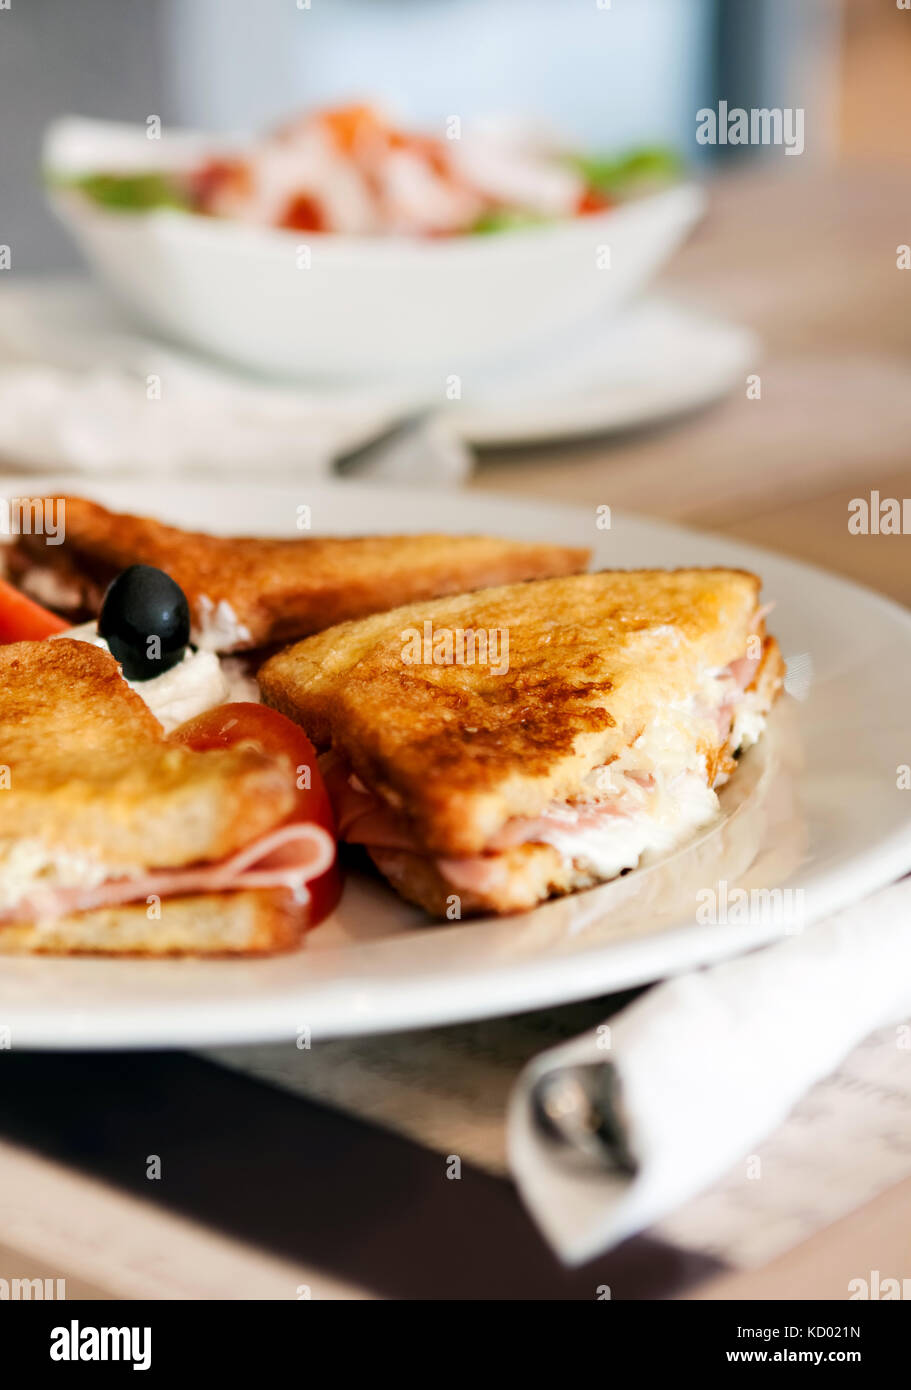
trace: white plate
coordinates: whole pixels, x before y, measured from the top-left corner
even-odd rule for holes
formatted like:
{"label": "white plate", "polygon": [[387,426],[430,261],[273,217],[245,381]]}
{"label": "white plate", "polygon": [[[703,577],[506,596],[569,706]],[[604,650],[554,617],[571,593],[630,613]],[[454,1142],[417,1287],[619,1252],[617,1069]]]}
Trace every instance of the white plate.
{"label": "white plate", "polygon": [[[146,324],[190,347],[261,372],[299,378],[383,379],[403,373],[433,380],[443,394],[449,378],[481,365],[500,362],[629,302],[667,261],[702,213],[705,195],[695,184],[681,184],[604,212],[543,227],[494,236],[418,239],[307,234],[164,209],[142,214],[111,212],[68,190],[53,192],[50,201],[101,278]],[[133,163],[136,168],[184,161],[191,135],[168,135],[150,143],[144,129],[67,118],[50,126],[44,144],[43,167],[59,175]]]}
{"label": "white plate", "polygon": [[[306,1028],[315,1037],[382,1031],[496,1015],[574,1000],[644,982],[749,949],[790,930],[787,920],[709,926],[696,922],[697,893],[717,885],[801,889],[806,923],[877,888],[911,867],[911,792],[897,790],[896,770],[911,750],[911,616],[881,597],[817,570],[735,543],[631,517],[616,517],[609,533],[596,530],[594,511],[468,494],[445,496],[338,485],[302,486],[301,491],[121,483],[89,488],[102,502],[225,533],[293,534],[298,503],[311,505],[315,532],[486,531],[509,536],[594,545],[599,565],[735,565],[756,569],[777,606],[771,622],[793,667],[792,682],[799,697],[781,701],[765,741],[746,757],[724,796],[725,819],[673,856],[606,886],[552,902],[525,916],[430,927],[377,879],[351,880],[337,913],[295,954],[248,962],[9,958],[0,963],[0,1024],[8,1026],[14,1048],[174,1046],[293,1040]],[[0,479],[0,494],[23,495],[21,480]],[[29,492],[58,490],[59,480],[29,480]]]}

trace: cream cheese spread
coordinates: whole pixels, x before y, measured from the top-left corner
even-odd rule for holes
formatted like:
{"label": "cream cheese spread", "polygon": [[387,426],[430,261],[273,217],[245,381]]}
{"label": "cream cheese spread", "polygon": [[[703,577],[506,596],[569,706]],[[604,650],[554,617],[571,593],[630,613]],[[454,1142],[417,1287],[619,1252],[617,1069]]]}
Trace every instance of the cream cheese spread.
{"label": "cream cheese spread", "polygon": [[717,713],[728,700],[733,708],[733,725],[727,744],[729,750],[746,749],[758,740],[767,722],[754,694],[742,694],[726,670],[706,669],[694,694],[682,700],[669,701],[665,709],[615,762],[593,771],[584,781],[592,793],[611,796],[618,813],[593,818],[585,805],[553,808],[537,826],[534,838],[553,846],[563,857],[607,880],[637,865],[646,856],[674,850],[717,817],[721,806],[715,789],[728,779],[721,773],[711,787],[704,754],[699,751],[702,737],[717,729]]}
{"label": "cream cheese spread", "polygon": [[648,853],[666,853],[680,845],[696,831],[710,823],[718,815],[719,803],[715,791],[706,784],[703,774],[685,773],[678,775],[657,799],[657,804],[648,809],[637,809],[626,815],[612,815],[595,824],[559,825],[556,819],[536,834],[535,838],[549,844],[568,860],[593,871],[599,878],[611,879],[626,869],[635,868]]}
{"label": "cream cheese spread", "polygon": [[48,846],[38,838],[0,839],[0,914],[16,908],[25,897],[44,892],[52,893],[60,889],[95,888],[112,877],[130,877],[139,873],[141,869],[118,866],[116,870],[102,861],[80,851]]}
{"label": "cream cheese spread", "polygon": [[[145,681],[128,681],[131,687],[140,695],[167,732],[199,714],[229,701],[240,700],[259,701],[259,696],[255,681],[243,674],[238,661],[222,662],[214,652],[188,649],[182,660],[160,675]],[[108,643],[97,633],[97,625],[94,621],[70,629],[54,636],[86,642],[108,652]]]}
{"label": "cream cheese spread", "polygon": [[229,651],[250,641],[250,630],[240,622],[229,603],[223,599],[216,602],[203,594],[197,601],[192,637],[200,649],[214,651]]}

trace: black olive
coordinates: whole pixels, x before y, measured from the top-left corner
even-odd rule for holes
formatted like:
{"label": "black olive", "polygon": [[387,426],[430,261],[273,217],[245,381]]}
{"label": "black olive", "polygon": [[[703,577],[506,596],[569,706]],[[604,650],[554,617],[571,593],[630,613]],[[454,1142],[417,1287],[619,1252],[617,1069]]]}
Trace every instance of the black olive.
{"label": "black olive", "polygon": [[170,669],[182,659],[189,642],[190,630],[189,607],[183,591],[165,571],[138,563],[126,569],[113,580],[106,592],[98,621],[98,633],[105,639],[112,654],[120,662],[125,677],[136,682],[151,679]]}

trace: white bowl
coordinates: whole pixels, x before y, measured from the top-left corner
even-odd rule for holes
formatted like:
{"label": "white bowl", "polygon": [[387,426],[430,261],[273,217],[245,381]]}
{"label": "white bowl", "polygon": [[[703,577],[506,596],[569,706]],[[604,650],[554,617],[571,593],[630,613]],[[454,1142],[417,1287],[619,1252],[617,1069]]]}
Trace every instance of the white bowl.
{"label": "white bowl", "polygon": [[[540,346],[596,314],[612,313],[639,292],[678,246],[703,210],[704,196],[700,187],[686,183],[601,213],[529,230],[434,240],[309,234],[254,226],[167,209],[141,213],[109,211],[74,191],[52,190],[52,204],[81,247],[88,261],[121,301],[151,327],[184,344],[259,371],[294,377],[381,378],[404,374],[448,378],[472,367],[495,365]],[[53,126],[44,148],[48,173],[73,172],[73,159],[55,159],[67,122]]]}

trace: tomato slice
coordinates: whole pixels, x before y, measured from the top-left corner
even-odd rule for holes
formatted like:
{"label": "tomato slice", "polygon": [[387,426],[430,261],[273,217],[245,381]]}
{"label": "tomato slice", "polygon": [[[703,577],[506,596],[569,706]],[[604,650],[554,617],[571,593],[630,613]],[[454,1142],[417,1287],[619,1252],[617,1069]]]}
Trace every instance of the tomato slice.
{"label": "tomato slice", "polygon": [[[334,816],[329,798],[318,765],[316,750],[302,729],[285,716],[268,707],[251,702],[236,702],[217,707],[189,720],[169,736],[197,750],[223,748],[244,743],[252,743],[267,753],[287,756],[295,769],[297,784],[297,804],[293,818],[317,823],[337,840]],[[339,900],[342,886],[339,868],[336,861],[325,873],[307,885],[311,898],[308,927],[312,927],[331,913]]]}
{"label": "tomato slice", "polygon": [[291,197],[277,224],[279,227],[292,230],[322,232],[327,230],[326,220],[319,202],[307,194],[302,193]]}
{"label": "tomato slice", "polygon": [[576,214],[581,216],[598,213],[609,209],[612,205],[610,199],[591,188],[587,188],[579,198],[576,209]]}
{"label": "tomato slice", "polygon": [[65,631],[71,625],[32,600],[8,583],[0,578],[0,644],[28,640],[41,640],[53,634]]}
{"label": "tomato slice", "polygon": [[329,109],[318,114],[316,119],[342,153],[348,155],[355,154],[367,141],[376,142],[388,138],[388,128],[376,112],[367,105],[353,103],[349,106]]}

